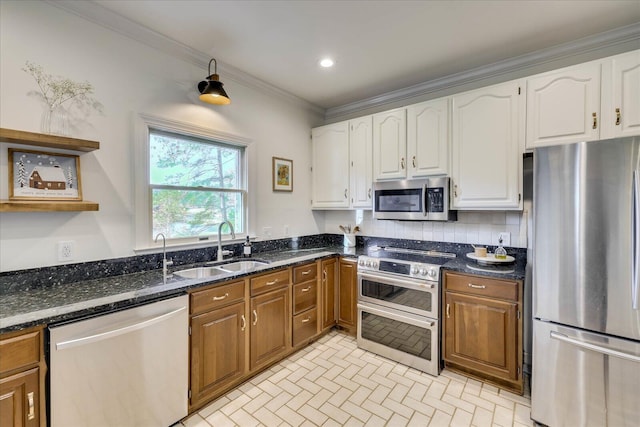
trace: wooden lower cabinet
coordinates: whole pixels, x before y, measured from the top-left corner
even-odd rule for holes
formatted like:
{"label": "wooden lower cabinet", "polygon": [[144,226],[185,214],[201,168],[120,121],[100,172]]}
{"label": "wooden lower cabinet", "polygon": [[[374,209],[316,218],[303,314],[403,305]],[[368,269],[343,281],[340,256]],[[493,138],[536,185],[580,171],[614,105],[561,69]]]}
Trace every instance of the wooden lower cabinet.
{"label": "wooden lower cabinet", "polygon": [[251,298],[251,324],[250,369],[254,370],[261,365],[282,357],[291,347],[291,328],[290,323],[291,315],[290,290],[288,286],[287,287]]}
{"label": "wooden lower cabinet", "polygon": [[444,299],[443,356],[446,366],[470,374],[521,394],[523,393],[522,360],[522,323],[521,314],[522,298],[522,284],[518,281],[509,281],[477,276],[446,272],[444,282]]}
{"label": "wooden lower cabinet", "polygon": [[0,427],[46,426],[44,381],[46,366],[44,359],[42,326],[28,330],[0,335]]}
{"label": "wooden lower cabinet", "polygon": [[357,259],[340,259],[339,266],[339,281],[338,304],[338,317],[337,321],[339,326],[348,331],[351,335],[355,335],[357,330]]}
{"label": "wooden lower cabinet", "polygon": [[336,323],[337,288],[336,285],[338,278],[338,263],[337,258],[332,258],[321,262],[321,272],[322,314],[322,321],[321,325],[323,330],[333,327]]}
{"label": "wooden lower cabinet", "polygon": [[245,304],[244,300],[229,306],[221,308],[193,317],[191,323],[191,402],[195,405],[215,394],[222,385],[229,383],[245,375],[246,371],[245,367],[246,355],[245,336],[247,328],[247,322],[245,312]]}

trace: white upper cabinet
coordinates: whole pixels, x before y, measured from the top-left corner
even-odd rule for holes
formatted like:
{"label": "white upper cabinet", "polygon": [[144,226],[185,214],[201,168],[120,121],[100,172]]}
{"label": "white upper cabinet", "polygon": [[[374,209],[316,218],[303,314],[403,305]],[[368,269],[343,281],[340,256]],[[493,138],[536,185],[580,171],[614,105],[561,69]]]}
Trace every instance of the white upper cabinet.
{"label": "white upper cabinet", "polygon": [[603,62],[602,99],[602,124],[601,139],[626,136],[640,135],[640,50],[637,50],[609,58]]}
{"label": "white upper cabinet", "polygon": [[592,62],[539,75],[527,80],[527,95],[526,148],[533,148],[541,146],[592,140],[599,139],[600,103],[600,83],[601,67],[599,62]]}
{"label": "white upper cabinet", "polygon": [[415,178],[436,175],[448,175],[448,156],[449,136],[448,109],[449,105],[448,98],[443,98],[412,105],[407,108],[407,178]]}
{"label": "white upper cabinet", "polygon": [[366,209],[371,209],[372,203],[373,164],[372,157],[372,115],[351,120],[337,123],[312,129],[312,209],[347,209],[351,208]]}
{"label": "white upper cabinet", "polygon": [[521,173],[522,167],[522,150],[524,134],[524,94],[520,95],[522,82],[514,81],[464,93],[452,97],[452,208],[457,209],[487,210],[492,209],[522,209],[521,199],[522,185]]}
{"label": "white upper cabinet", "polygon": [[406,110],[403,108],[380,113],[373,115],[373,146],[374,176],[375,180],[400,179],[407,177],[406,144]]}
{"label": "white upper cabinet", "polygon": [[350,186],[351,208],[358,208],[371,209],[372,205],[373,162],[372,157],[373,148],[372,142],[372,115],[360,118],[349,121],[350,171]]}
{"label": "white upper cabinet", "polygon": [[534,76],[527,79],[527,126],[526,147],[530,149],[541,146],[552,145],[635,135],[640,135],[640,49],[630,52]]}
{"label": "white upper cabinet", "polygon": [[349,126],[347,121],[312,129],[312,208],[349,208]]}

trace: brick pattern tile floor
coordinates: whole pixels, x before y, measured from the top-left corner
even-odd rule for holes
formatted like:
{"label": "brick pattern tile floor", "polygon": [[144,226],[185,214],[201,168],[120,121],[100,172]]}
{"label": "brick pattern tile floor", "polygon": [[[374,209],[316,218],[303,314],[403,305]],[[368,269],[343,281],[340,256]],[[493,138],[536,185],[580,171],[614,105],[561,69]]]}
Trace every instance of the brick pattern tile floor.
{"label": "brick pattern tile floor", "polygon": [[534,425],[530,418],[530,399],[500,389],[488,384],[445,370],[437,378],[358,348],[354,338],[337,331],[333,331],[308,347],[296,353],[223,396],[182,422],[185,427],[319,426],[387,426],[391,427],[488,426],[520,427]]}

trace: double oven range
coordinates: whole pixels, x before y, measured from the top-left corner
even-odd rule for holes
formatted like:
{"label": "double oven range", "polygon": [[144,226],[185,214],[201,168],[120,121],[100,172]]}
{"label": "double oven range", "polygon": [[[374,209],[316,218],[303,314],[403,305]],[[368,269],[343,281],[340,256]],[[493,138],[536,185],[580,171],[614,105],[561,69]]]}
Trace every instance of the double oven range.
{"label": "double oven range", "polygon": [[456,256],[454,254],[389,247],[370,249],[368,256],[360,256],[358,260],[358,310],[357,343],[359,347],[433,375],[438,376],[440,369],[439,352],[440,338],[439,329],[440,293],[439,281],[440,275],[440,266]]}

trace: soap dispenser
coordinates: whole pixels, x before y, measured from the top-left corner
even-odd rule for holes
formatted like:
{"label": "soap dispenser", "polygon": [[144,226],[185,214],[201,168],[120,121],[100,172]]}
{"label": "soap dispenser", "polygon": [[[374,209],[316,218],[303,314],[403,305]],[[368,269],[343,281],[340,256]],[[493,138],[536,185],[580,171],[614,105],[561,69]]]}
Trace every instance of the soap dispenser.
{"label": "soap dispenser", "polygon": [[507,257],[507,253],[503,246],[502,245],[503,240],[501,236],[499,239],[499,246],[496,248],[495,253],[495,258],[498,259],[506,259]]}
{"label": "soap dispenser", "polygon": [[248,236],[246,236],[246,240],[244,244],[243,245],[243,257],[248,258],[252,256],[252,245],[250,241],[250,237]]}

